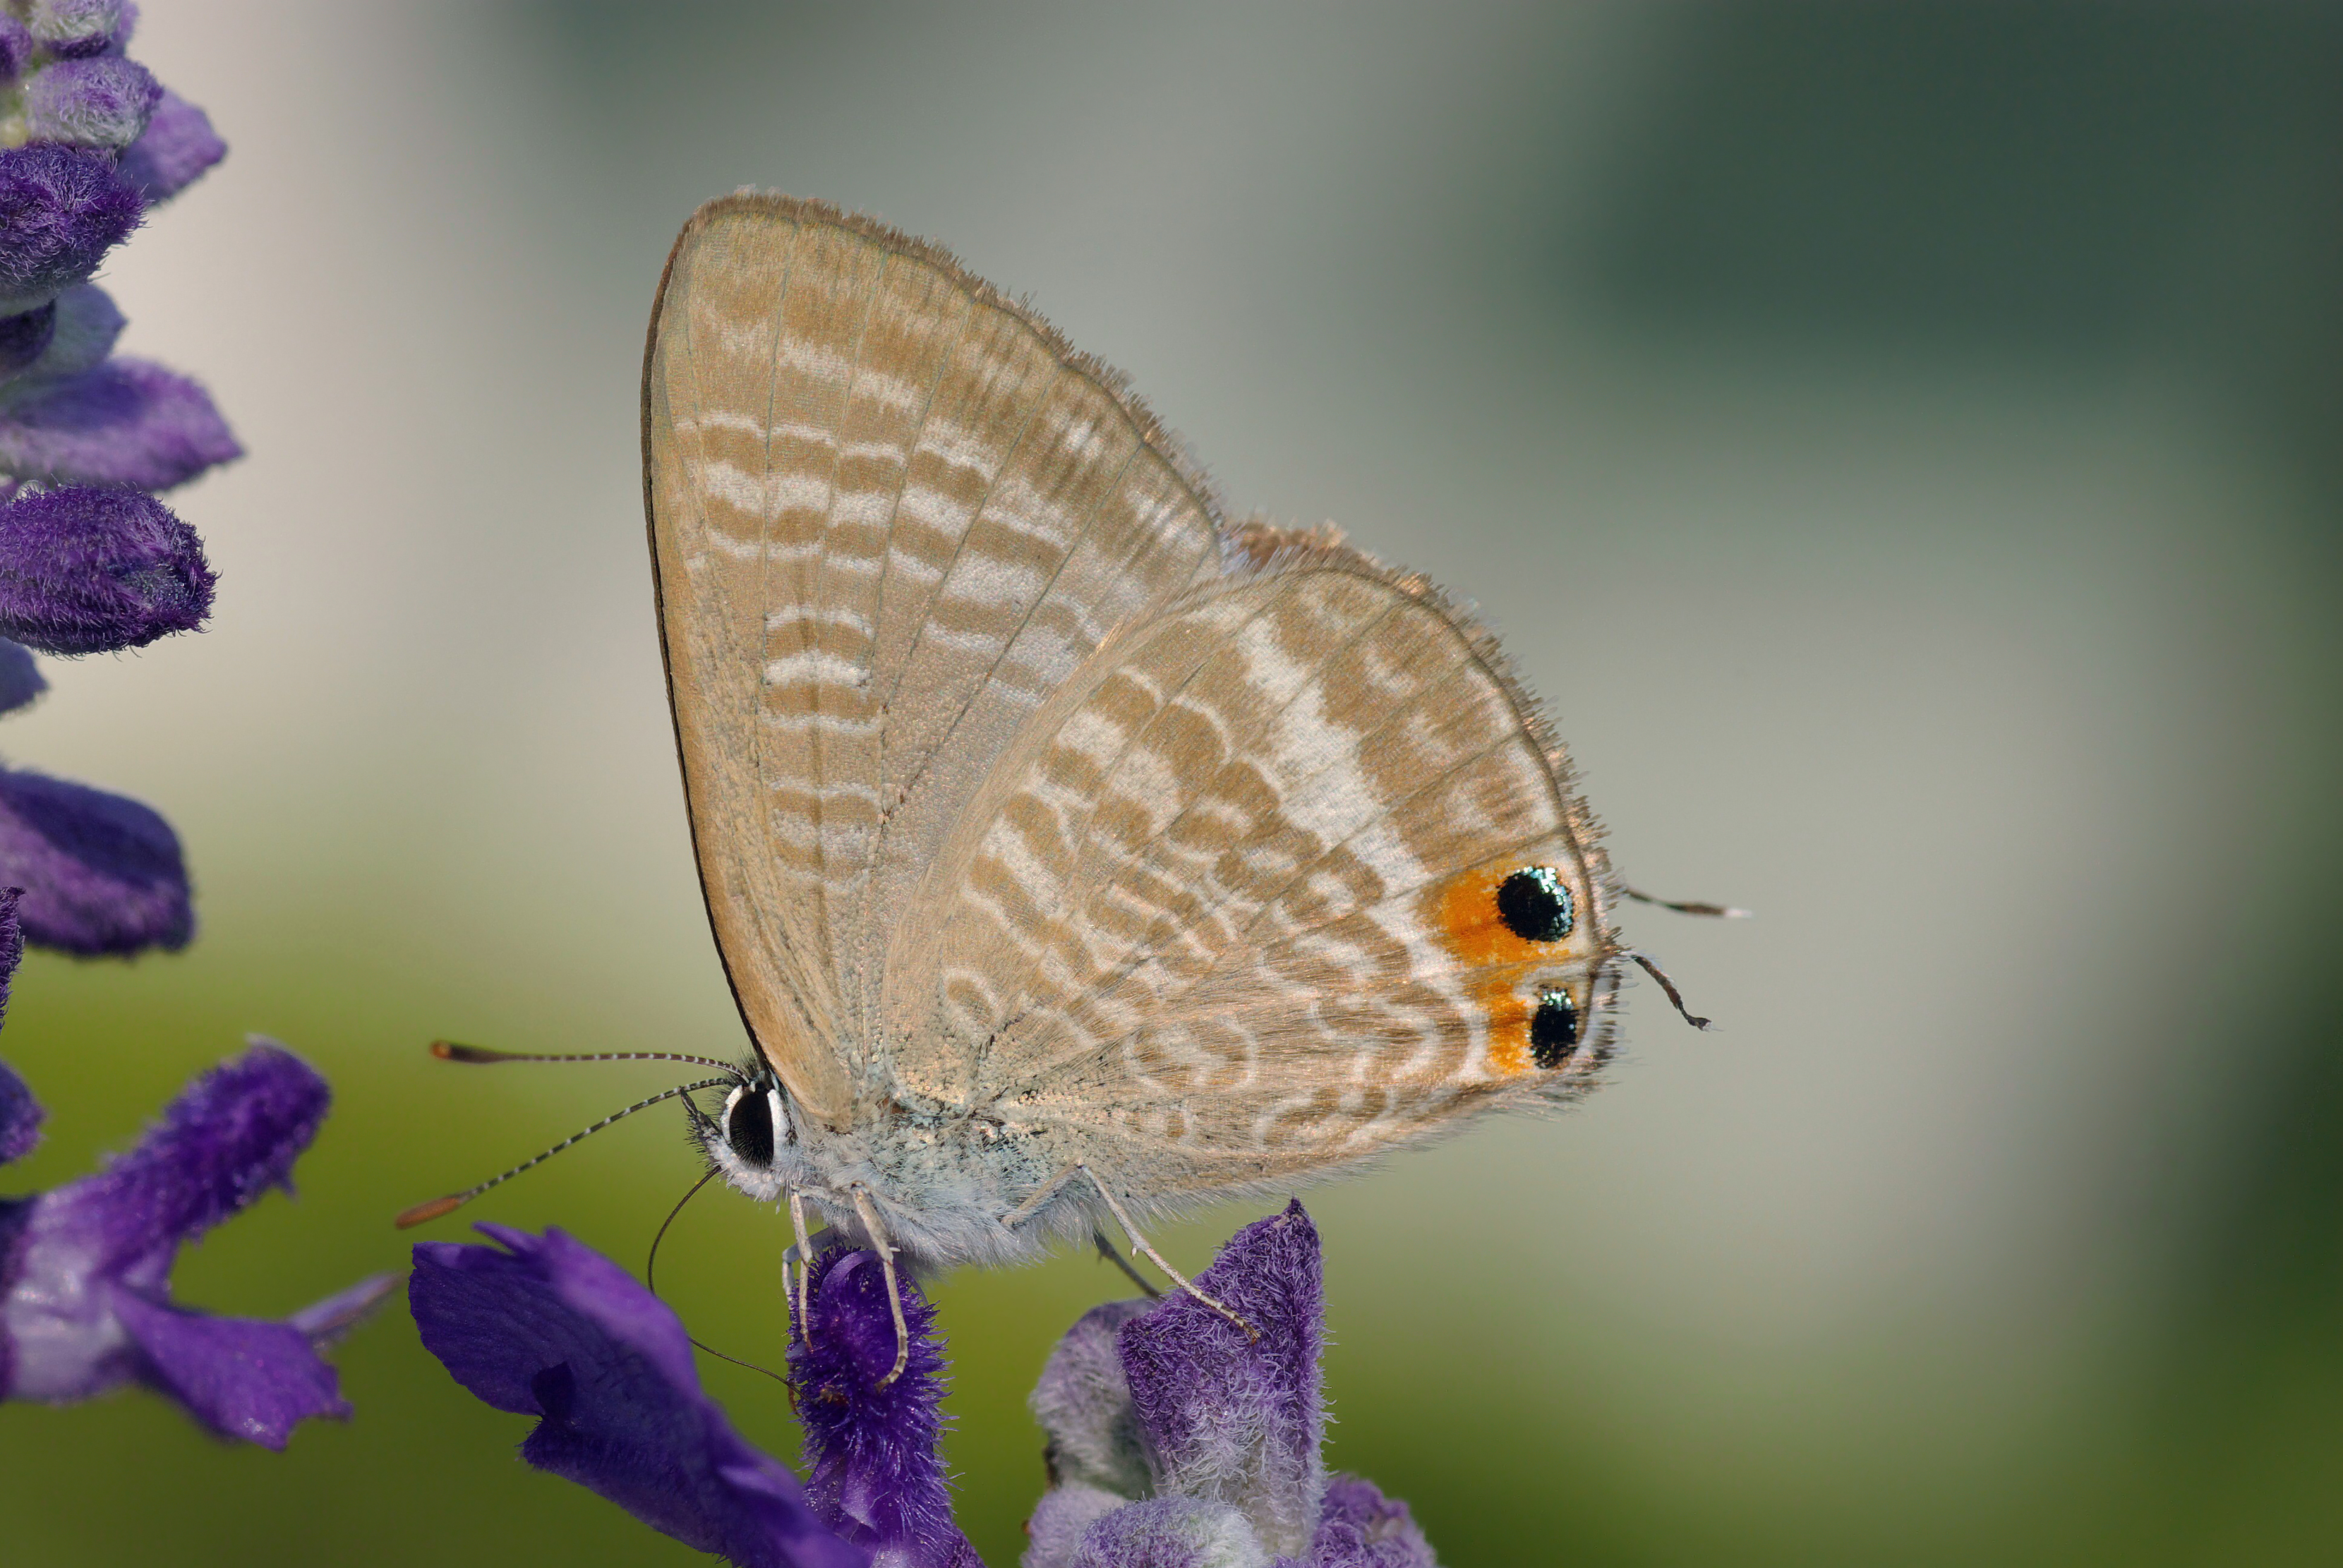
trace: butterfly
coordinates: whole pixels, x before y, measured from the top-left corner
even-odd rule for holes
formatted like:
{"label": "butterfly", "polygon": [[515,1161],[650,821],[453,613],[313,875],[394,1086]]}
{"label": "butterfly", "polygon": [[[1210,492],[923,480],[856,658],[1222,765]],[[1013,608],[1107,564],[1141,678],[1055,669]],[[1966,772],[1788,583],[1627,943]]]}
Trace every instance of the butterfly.
{"label": "butterfly", "polygon": [[1139,1226],[1213,1199],[1290,1190],[1504,1109],[1568,1104],[1595,1087],[1614,1050],[1615,992],[1630,950],[1611,925],[1616,883],[1558,737],[1483,628],[1423,578],[1383,566],[1333,532],[1229,524],[1203,476],[1118,375],[935,246],[824,204],[746,192],[706,204],[685,225],[658,287],[641,383],[644,489],[666,672],[699,870],[718,948],[755,1052],[716,1113],[692,1112],[714,1172],[754,1200],[789,1203],[804,1248],[807,1210],[926,1266],[1018,1261],[1114,1220],[1151,1257]]}

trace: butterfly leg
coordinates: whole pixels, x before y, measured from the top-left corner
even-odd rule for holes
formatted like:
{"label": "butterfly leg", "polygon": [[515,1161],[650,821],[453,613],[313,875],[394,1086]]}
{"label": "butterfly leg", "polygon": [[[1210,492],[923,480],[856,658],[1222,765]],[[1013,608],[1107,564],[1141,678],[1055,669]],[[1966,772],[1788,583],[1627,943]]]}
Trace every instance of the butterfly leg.
{"label": "butterfly leg", "polygon": [[1145,1279],[1121,1252],[1111,1242],[1102,1230],[1093,1227],[1091,1236],[1100,1255],[1115,1265],[1151,1300],[1160,1300],[1162,1293]]}
{"label": "butterfly leg", "polygon": [[867,1188],[858,1181],[850,1188],[857,1212],[881,1262],[889,1294],[896,1341],[896,1356],[890,1371],[873,1386],[880,1390],[890,1385],[907,1366],[909,1349],[908,1327],[903,1311],[894,1261],[895,1252],[880,1215]]}
{"label": "butterfly leg", "polygon": [[808,1307],[810,1266],[813,1251],[806,1219],[803,1195],[793,1187],[789,1193],[789,1208],[795,1238],[794,1245],[784,1254],[783,1266],[785,1291],[789,1291],[790,1282],[789,1267],[792,1261],[797,1264],[798,1273],[791,1302],[800,1336],[809,1342],[811,1336],[811,1322]]}
{"label": "butterfly leg", "polygon": [[1209,1307],[1246,1333],[1250,1341],[1259,1341],[1258,1330],[1223,1303],[1206,1293],[1172,1266],[1137,1230],[1110,1189],[1085,1165],[1077,1165],[1098,1192],[1132,1245],[1134,1252],[1142,1253],[1183,1291]]}

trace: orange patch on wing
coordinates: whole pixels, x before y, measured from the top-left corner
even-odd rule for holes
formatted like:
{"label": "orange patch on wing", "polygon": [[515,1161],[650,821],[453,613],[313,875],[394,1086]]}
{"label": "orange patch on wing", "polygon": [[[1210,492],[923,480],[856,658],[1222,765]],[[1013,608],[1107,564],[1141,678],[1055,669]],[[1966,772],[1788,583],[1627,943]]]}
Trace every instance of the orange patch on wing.
{"label": "orange patch on wing", "polygon": [[1497,891],[1507,877],[1522,868],[1516,863],[1466,871],[1428,890],[1425,912],[1451,957],[1473,973],[1472,995],[1488,1018],[1488,1068],[1502,1076],[1516,1076],[1534,1070],[1530,1035],[1534,1000],[1521,994],[1526,971],[1567,960],[1577,950],[1572,940],[1543,943],[1521,938],[1507,926],[1497,907]]}

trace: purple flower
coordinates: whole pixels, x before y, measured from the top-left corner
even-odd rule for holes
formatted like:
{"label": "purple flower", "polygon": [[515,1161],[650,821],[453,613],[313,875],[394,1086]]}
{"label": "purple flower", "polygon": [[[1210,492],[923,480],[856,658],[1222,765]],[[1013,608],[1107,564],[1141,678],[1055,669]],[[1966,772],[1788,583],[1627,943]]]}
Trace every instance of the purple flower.
{"label": "purple flower", "polygon": [[214,1432],[280,1449],[299,1420],[349,1412],[319,1348],[357,1322],[395,1282],[390,1275],[373,1278],[280,1321],[210,1316],[174,1303],[168,1280],[179,1246],[247,1207],[273,1186],[290,1187],[289,1170],[324,1120],[330,1096],[323,1079],[281,1047],[256,1039],[247,1053],[196,1079],[136,1147],[92,1177],[0,1207],[0,1397],[55,1403],[74,1402],[134,1382],[169,1396]]}
{"label": "purple flower", "polygon": [[243,455],[240,447],[199,384],[151,363],[116,357],[80,376],[0,402],[0,471],[44,482],[166,489],[189,480],[209,467]]}
{"label": "purple flower", "polygon": [[135,800],[35,773],[0,769],[0,883],[25,890],[19,907],[25,940],[83,956],[127,955],[149,947],[176,950],[189,941],[195,930],[190,890],[176,836],[160,816]]}
{"label": "purple flower", "polygon": [[458,1242],[417,1245],[408,1299],[425,1344],[468,1391],[498,1409],[540,1418],[520,1451],[527,1462],[587,1486],[669,1536],[749,1568],[866,1568],[868,1555],[825,1529],[791,1472],[744,1441],[699,1384],[689,1339],[672,1312],[618,1266],[557,1229],[541,1238],[491,1224],[478,1227],[507,1250]]}
{"label": "purple flower", "polygon": [[873,1552],[874,1562],[899,1568],[982,1568],[972,1547],[953,1522],[950,1495],[937,1445],[942,1431],[942,1348],[931,1332],[933,1311],[915,1284],[904,1279],[902,1307],[911,1340],[903,1373],[881,1388],[895,1362],[898,1344],[884,1271],[878,1254],[840,1246],[826,1250],[812,1265],[809,1336],[793,1332],[789,1358],[809,1463],[808,1495],[817,1513],[845,1539]]}
{"label": "purple flower", "polygon": [[38,669],[37,662],[31,651],[12,641],[0,638],[0,714],[15,711],[29,704],[47,689],[47,683]]}
{"label": "purple flower", "polygon": [[1184,1292],[1156,1303],[1116,1302],[1091,1311],[1054,1351],[1033,1396],[1033,1409],[1048,1434],[1051,1486],[1030,1522],[1025,1568],[1266,1568],[1272,1562],[1301,1568],[1431,1568],[1433,1555],[1404,1508],[1361,1479],[1326,1476],[1320,1455],[1323,1422],[1318,1366],[1322,1304],[1318,1236],[1299,1202],[1238,1232],[1196,1283],[1254,1326],[1256,1340]]}
{"label": "purple flower", "polygon": [[166,200],[188,186],[223,158],[226,150],[204,111],[166,88],[150,116],[144,135],[124,151],[118,168],[123,177],[137,189],[150,206]]}
{"label": "purple flower", "polygon": [[0,314],[12,315],[31,309],[91,274],[106,250],[125,238],[143,216],[144,202],[105,154],[51,145],[38,145],[0,150]]}
{"label": "purple flower", "polygon": [[152,497],[135,491],[70,487],[21,496],[0,508],[0,634],[45,653],[78,654],[139,648],[170,633],[198,628],[210,611],[216,580],[195,530]]}
{"label": "purple flower", "polygon": [[146,68],[116,55],[61,59],[34,72],[24,84],[23,103],[29,139],[37,143],[58,143],[119,152],[141,137],[163,91]]}

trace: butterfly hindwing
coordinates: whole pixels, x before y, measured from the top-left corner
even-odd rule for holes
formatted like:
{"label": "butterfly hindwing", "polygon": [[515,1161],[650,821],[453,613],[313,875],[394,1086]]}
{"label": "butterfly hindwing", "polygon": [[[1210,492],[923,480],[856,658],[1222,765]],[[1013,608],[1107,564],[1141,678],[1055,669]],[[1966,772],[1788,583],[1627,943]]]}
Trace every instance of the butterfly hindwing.
{"label": "butterfly hindwing", "polygon": [[[1483,634],[1423,585],[1322,541],[1260,537],[1260,563],[1129,629],[1084,663],[998,763],[896,937],[885,1032],[922,1045],[895,1067],[911,1089],[946,1102],[993,1104],[1011,1121],[1078,1127],[1101,1162],[1148,1173],[1135,1191],[1204,1191],[1332,1166],[1437,1129],[1454,1114],[1510,1098],[1566,1098],[1588,1086],[1602,1056],[1615,946],[1605,922],[1608,874],[1555,745]],[[1527,869],[1524,894],[1549,925],[1500,910],[1499,890]]]}

